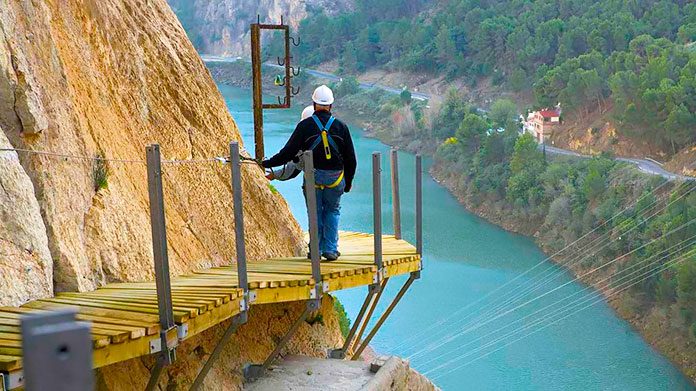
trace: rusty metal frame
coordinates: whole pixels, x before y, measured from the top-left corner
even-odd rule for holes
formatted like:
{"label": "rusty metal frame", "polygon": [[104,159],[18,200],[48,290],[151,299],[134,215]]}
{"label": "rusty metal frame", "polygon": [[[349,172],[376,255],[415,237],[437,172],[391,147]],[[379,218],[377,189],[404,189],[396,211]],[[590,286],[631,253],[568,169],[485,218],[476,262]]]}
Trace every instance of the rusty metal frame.
{"label": "rusty metal frame", "polygon": [[[291,40],[293,45],[297,46],[301,43],[298,37],[297,43],[290,35],[289,26],[284,23],[282,16],[279,24],[266,24],[260,23],[260,17],[257,16],[257,22],[250,25],[251,37],[253,105],[255,153],[255,161],[260,162],[264,157],[263,124],[263,109],[286,109],[291,107],[292,96],[299,94],[299,89],[295,90],[292,86],[291,80],[295,76],[299,75],[300,69],[295,70],[291,65],[292,57],[290,51]],[[280,30],[284,32],[285,51],[283,62],[278,56],[278,65],[284,67],[285,73],[282,86],[284,86],[285,91],[285,95],[282,99],[278,96],[278,103],[263,103],[263,93],[261,47],[261,34],[262,30]]]}

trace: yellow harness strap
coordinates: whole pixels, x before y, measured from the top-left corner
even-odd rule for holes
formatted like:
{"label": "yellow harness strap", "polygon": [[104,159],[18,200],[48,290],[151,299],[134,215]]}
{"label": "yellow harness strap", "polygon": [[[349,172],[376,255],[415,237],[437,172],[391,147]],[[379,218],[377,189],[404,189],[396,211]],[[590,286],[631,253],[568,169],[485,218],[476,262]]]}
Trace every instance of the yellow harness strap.
{"label": "yellow harness strap", "polygon": [[326,159],[329,160],[331,159],[331,153],[328,139],[326,130],[322,130],[321,135],[322,140],[325,154],[326,155]]}
{"label": "yellow harness strap", "polygon": [[321,190],[334,188],[338,186],[340,184],[344,177],[344,172],[342,171],[337,180],[333,183],[329,185],[315,185],[316,188]]}

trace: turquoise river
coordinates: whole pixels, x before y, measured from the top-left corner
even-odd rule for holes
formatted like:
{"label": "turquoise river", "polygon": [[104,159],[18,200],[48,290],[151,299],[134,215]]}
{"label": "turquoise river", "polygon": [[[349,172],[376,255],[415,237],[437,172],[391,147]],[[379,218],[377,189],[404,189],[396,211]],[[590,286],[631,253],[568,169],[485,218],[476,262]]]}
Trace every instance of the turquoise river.
{"label": "turquoise river", "polygon": [[[670,363],[641,339],[628,323],[617,317],[605,303],[601,302],[548,327],[533,326],[542,313],[523,318],[561,298],[587,288],[574,282],[514,312],[496,319],[492,315],[477,317],[486,311],[474,303],[480,298],[508,281],[517,278],[513,287],[531,280],[534,273],[519,276],[546,257],[529,238],[510,233],[467,212],[447,190],[425,175],[424,182],[424,271],[371,343],[376,352],[411,357],[411,365],[432,379],[444,390],[694,390],[693,385]],[[352,131],[358,157],[358,171],[352,192],[343,197],[341,229],[372,232],[371,154],[375,150],[383,153],[384,231],[392,233],[387,146],[376,140],[364,137],[360,128],[353,126]],[[288,110],[267,110],[265,116],[265,135],[266,155],[270,156],[284,144],[298,120],[301,107]],[[253,150],[253,128],[250,91],[220,84],[221,90],[250,150]],[[400,170],[404,236],[413,243],[414,237],[414,157],[403,152],[400,156]],[[299,222],[305,227],[307,219],[300,187],[302,180],[273,183],[286,199]],[[366,292],[365,287],[337,293],[351,318],[357,314]],[[405,278],[393,278],[377,312],[385,308]],[[571,274],[559,271],[559,276],[546,290],[572,280]],[[509,293],[506,288],[491,294],[491,300]],[[541,271],[554,266],[550,264],[537,269]],[[454,314],[451,321],[441,322]]]}

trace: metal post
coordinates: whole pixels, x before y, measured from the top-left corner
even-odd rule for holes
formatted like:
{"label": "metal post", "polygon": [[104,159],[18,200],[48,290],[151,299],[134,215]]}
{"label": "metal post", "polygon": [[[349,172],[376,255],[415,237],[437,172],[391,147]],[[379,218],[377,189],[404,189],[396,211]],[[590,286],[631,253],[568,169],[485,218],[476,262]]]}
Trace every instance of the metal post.
{"label": "metal post", "polygon": [[290,62],[291,62],[290,49],[290,41],[289,26],[285,26],[284,32],[285,36],[285,95],[285,105],[289,108],[291,104],[291,90],[291,80],[292,76],[290,71],[291,67]]}
{"label": "metal post", "polygon": [[[167,337],[169,331],[176,327],[174,321],[167,249],[166,228],[162,185],[160,149],[158,143],[146,147],[150,212],[153,248],[156,288],[161,329],[160,334],[161,349],[160,358],[162,367],[171,364],[175,359],[176,339],[170,344]],[[153,371],[151,377],[159,376],[158,371]]]}
{"label": "metal post", "polygon": [[230,142],[230,158],[231,184],[233,192],[233,202],[234,212],[238,286],[243,290],[243,295],[240,304],[240,313],[232,318],[231,323],[204,364],[190,388],[191,391],[199,389],[212,366],[217,360],[220,354],[229,341],[236,330],[243,324],[247,322],[249,305],[249,295],[245,245],[242,190],[241,173],[241,166],[238,141]]}
{"label": "metal post", "polygon": [[398,163],[398,153],[396,149],[392,147],[390,156],[391,168],[392,202],[394,234],[396,239],[402,239],[401,224],[401,220],[400,197]]}
{"label": "metal post", "polygon": [[422,158],[420,154],[417,154],[415,158],[416,166],[416,244],[417,254],[422,255],[423,251],[422,222],[423,218],[422,203]]}
{"label": "metal post", "polygon": [[304,183],[309,222],[310,250],[310,254],[312,269],[312,275],[315,281],[315,291],[313,299],[320,299],[322,290],[321,281],[321,265],[320,267],[321,256],[319,253],[319,244],[318,225],[317,206],[313,159],[313,155],[312,151],[306,151],[303,153],[304,165]]}
{"label": "metal post", "polygon": [[372,155],[373,179],[373,211],[374,251],[375,262],[381,279],[383,270],[382,259],[382,227],[381,204],[381,153],[375,151]]}
{"label": "metal post", "polygon": [[247,311],[249,306],[249,293],[245,245],[244,221],[242,192],[241,167],[239,145],[236,141],[230,143],[230,158],[234,213],[235,229],[235,236],[237,263],[238,286],[243,290],[243,308],[241,308],[244,318],[244,322],[246,322]]}
{"label": "metal post", "polygon": [[404,285],[397,294],[395,298],[377,322],[374,327],[360,346],[353,356],[351,360],[357,360],[360,356],[364,350],[369,344],[371,340],[396,306],[413,282],[414,280],[418,278],[416,274],[411,274],[408,279]]}
{"label": "metal post", "polygon": [[255,154],[255,158],[259,163],[264,157],[263,124],[263,104],[262,97],[261,48],[260,43],[261,37],[259,24],[253,24],[250,26],[251,30],[252,73],[253,108],[254,130]]}
{"label": "metal post", "polygon": [[[58,311],[26,315],[21,318],[21,324],[24,382],[26,391],[54,390],[59,391],[90,391],[94,389],[94,380],[92,366],[92,345],[89,324],[75,321],[76,310],[62,310]],[[4,390],[5,384],[0,384]]]}

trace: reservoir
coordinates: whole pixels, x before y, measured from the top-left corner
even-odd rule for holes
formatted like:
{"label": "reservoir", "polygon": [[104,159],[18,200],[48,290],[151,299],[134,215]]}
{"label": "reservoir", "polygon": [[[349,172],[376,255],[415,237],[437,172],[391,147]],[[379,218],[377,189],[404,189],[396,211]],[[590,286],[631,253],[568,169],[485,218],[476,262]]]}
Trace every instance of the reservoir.
{"label": "reservoir", "polygon": [[[617,317],[609,306],[602,302],[576,313],[569,311],[566,319],[543,328],[548,322],[537,324],[545,312],[533,313],[559,300],[577,293],[575,299],[588,293],[585,286],[571,281],[573,276],[551,264],[543,265],[531,273],[523,274],[546,258],[531,239],[510,233],[467,212],[450,193],[425,174],[424,179],[424,268],[421,279],[417,280],[373,340],[371,346],[379,353],[410,357],[411,365],[445,390],[692,390],[693,386],[674,366],[644,342],[628,323]],[[352,191],[343,197],[341,229],[372,232],[372,202],[371,153],[382,151],[383,215],[384,233],[392,233],[388,155],[389,147],[374,139],[366,138],[358,127],[350,126],[358,157],[358,170]],[[524,289],[537,272],[543,272],[549,268],[558,276],[533,297],[565,284],[562,288],[502,317],[510,306],[501,311],[492,311],[478,300],[488,294],[492,303],[500,302],[515,289]],[[266,156],[271,156],[283,146],[299,120],[300,106],[287,110],[266,110],[264,129]],[[242,134],[247,149],[253,152],[253,121],[250,91],[224,85],[218,85]],[[400,173],[404,238],[414,243],[414,157],[400,152]],[[306,230],[307,222],[300,176],[292,181],[272,183],[288,202],[294,215]],[[355,317],[365,297],[366,287],[336,293],[351,318]],[[391,280],[373,319],[381,314],[403,283],[405,277]],[[514,278],[514,284],[498,291],[494,290]]]}

